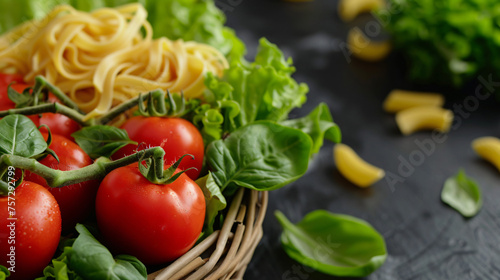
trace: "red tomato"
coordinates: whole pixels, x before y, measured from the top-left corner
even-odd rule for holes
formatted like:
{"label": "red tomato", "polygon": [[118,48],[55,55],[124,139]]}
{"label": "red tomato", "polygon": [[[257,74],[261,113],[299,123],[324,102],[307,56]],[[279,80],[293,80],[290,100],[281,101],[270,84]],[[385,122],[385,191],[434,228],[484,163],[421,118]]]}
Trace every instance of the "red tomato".
{"label": "red tomato", "polygon": [[139,143],[139,148],[135,145],[128,145],[116,152],[113,158],[120,158],[132,154],[136,151],[155,146],[161,146],[165,151],[165,162],[168,166],[172,164],[185,154],[190,154],[194,156],[194,160],[188,157],[184,158],[179,167],[182,170],[192,167],[197,169],[188,170],[186,174],[193,180],[197,179],[203,165],[204,145],[201,134],[193,124],[186,120],[179,118],[146,117],[138,116],[126,121],[121,127],[127,131],[130,138]]}
{"label": "red tomato", "polygon": [[[58,204],[53,196],[43,187],[35,183],[25,181],[15,190],[15,194],[8,197],[4,196],[0,196],[0,264],[8,268],[15,264],[14,271],[8,279],[32,279],[42,275],[42,271],[50,262],[57,248],[59,242],[61,231],[61,216]],[[9,205],[15,210],[14,220],[9,219]],[[7,263],[12,260],[16,263]],[[8,255],[14,253],[14,257]]]}
{"label": "red tomato", "polygon": [[22,75],[18,74],[14,74],[0,73],[0,85],[8,85],[13,82],[18,82],[20,83],[24,81],[24,79]]}
{"label": "red tomato", "polygon": [[[64,115],[51,113],[43,113],[39,120],[39,125],[45,124],[51,129],[51,133],[63,136],[69,139],[74,141],[74,138],[70,135],[82,128],[78,123]],[[46,128],[43,127],[39,130],[42,132],[47,132]]]}
{"label": "red tomato", "polygon": [[[76,223],[85,221],[94,210],[95,199],[99,182],[93,180],[58,188],[49,188],[45,180],[40,176],[34,173],[26,172],[26,180],[35,182],[49,189],[49,190],[55,198],[60,206],[63,224],[63,231],[73,230]],[[41,160],[40,163],[51,168],[65,171],[78,169],[93,163],[91,158],[75,143],[62,136],[57,135],[53,135],[51,146],[48,147],[58,155],[60,162],[50,155]],[[47,134],[43,133],[44,138],[47,139]]]}
{"label": "red tomato", "polygon": [[[44,124],[48,126],[53,134],[61,135],[72,140],[74,140],[71,134],[77,131],[81,128],[79,124],[73,120],[65,116],[60,114],[48,113],[43,113],[41,116],[37,115],[28,116],[35,124],[37,126]],[[0,80],[0,111],[6,110],[10,109],[15,108],[15,103],[11,101],[8,97],[7,90],[8,83],[4,86]],[[12,88],[21,93],[25,88],[29,87],[29,85],[21,83],[16,83],[11,85]],[[54,95],[50,94],[49,99],[50,102],[57,102],[58,100]],[[46,128],[42,128],[41,131],[46,132]]]}
{"label": "red tomato", "polygon": [[7,92],[7,88],[9,84],[14,83],[23,83],[23,78],[21,75],[15,74],[10,74],[0,73],[0,110],[3,110],[13,108],[15,104],[8,98]]}
{"label": "red tomato", "polygon": [[195,243],[201,232],[203,226],[205,213],[205,202],[203,193],[199,186],[184,173],[171,184],[163,185],[155,185],[148,180],[139,172],[137,163],[116,169],[106,176],[99,187],[96,200],[96,213],[98,225],[105,240],[110,247],[119,253],[123,253],[133,255],[146,264],[161,264],[175,259],[187,252]]}

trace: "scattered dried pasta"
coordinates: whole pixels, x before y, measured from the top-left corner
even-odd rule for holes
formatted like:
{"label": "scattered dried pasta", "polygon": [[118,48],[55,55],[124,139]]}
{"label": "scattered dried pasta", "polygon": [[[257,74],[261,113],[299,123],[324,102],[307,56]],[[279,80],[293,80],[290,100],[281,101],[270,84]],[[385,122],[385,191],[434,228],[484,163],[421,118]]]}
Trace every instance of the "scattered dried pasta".
{"label": "scattered dried pasta", "polygon": [[406,91],[402,90],[396,89],[391,91],[383,103],[383,107],[385,111],[391,113],[395,113],[407,109],[414,107],[426,106],[433,107],[442,107],[445,101],[443,94],[435,93]]}
{"label": "scattered dried pasta", "polygon": [[435,129],[441,132],[448,132],[451,126],[454,116],[452,111],[445,109],[437,107],[415,107],[400,111],[396,115],[396,121],[398,126],[400,130],[404,135],[408,135],[420,130]]}
{"label": "scattered dried pasta", "polygon": [[343,21],[348,22],[354,19],[360,14],[365,12],[369,12],[386,6],[386,0],[339,0],[338,10],[339,16]]}
{"label": "scattered dried pasta", "polygon": [[354,184],[360,187],[367,187],[373,184],[383,178],[385,174],[384,170],[374,166],[368,163],[359,157],[354,150],[345,144],[340,143],[335,145],[334,150],[334,159],[336,163],[338,169],[341,174],[347,179]]}
{"label": "scattered dried pasta", "polygon": [[491,163],[500,171],[500,139],[493,137],[482,137],[474,140],[471,145],[474,151],[480,156]]}
{"label": "scattered dried pasta", "polygon": [[379,61],[383,59],[390,53],[392,48],[391,44],[388,40],[382,41],[373,41],[366,37],[362,30],[356,26],[349,31],[347,39],[347,43],[353,56],[366,61],[373,62]]}

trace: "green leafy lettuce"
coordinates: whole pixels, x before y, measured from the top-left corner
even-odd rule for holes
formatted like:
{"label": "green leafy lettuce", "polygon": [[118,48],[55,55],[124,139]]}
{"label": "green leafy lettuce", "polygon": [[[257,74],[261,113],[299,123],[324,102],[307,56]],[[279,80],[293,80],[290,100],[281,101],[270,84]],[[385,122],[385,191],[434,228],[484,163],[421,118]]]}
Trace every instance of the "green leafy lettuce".
{"label": "green leafy lettuce", "polygon": [[487,75],[500,72],[500,53],[498,49],[500,45],[500,2],[493,0],[464,0],[460,1],[452,0],[389,0],[388,8],[379,11],[378,16],[385,27],[392,35],[395,47],[407,56],[409,67],[409,75],[412,80],[420,82],[433,82],[447,85],[460,86],[480,75]]}
{"label": "green leafy lettuce", "polygon": [[10,272],[5,266],[1,265],[0,266],[0,280],[4,280],[10,276]]}
{"label": "green leafy lettuce", "polygon": [[206,236],[210,235],[214,230],[214,224],[217,216],[220,211],[226,208],[227,204],[226,200],[224,196],[221,191],[220,187],[216,184],[210,171],[206,176],[199,178],[196,182],[200,187],[203,191],[206,203],[206,209],[204,226],[203,231],[203,235]]}
{"label": "green leafy lettuce", "polygon": [[313,148],[312,152],[315,153],[319,152],[325,138],[333,142],[337,143],[341,142],[341,133],[339,128],[334,122],[327,105],[324,103],[320,103],[310,114],[302,118],[286,120],[280,123],[286,126],[296,128],[301,130],[309,135],[313,141]]}
{"label": "green leafy lettuce", "polygon": [[244,60],[233,61],[225,73],[223,78],[219,78],[209,73],[205,81],[208,90],[206,96],[208,104],[199,108],[193,121],[200,126],[203,134],[210,140],[220,139],[226,133],[230,133],[240,127],[259,120],[267,120],[277,122],[285,120],[292,109],[299,107],[305,102],[308,89],[306,84],[300,84],[291,76],[295,71],[290,58],[286,59],[278,47],[264,38],[260,40],[260,45],[254,62],[250,63]]}

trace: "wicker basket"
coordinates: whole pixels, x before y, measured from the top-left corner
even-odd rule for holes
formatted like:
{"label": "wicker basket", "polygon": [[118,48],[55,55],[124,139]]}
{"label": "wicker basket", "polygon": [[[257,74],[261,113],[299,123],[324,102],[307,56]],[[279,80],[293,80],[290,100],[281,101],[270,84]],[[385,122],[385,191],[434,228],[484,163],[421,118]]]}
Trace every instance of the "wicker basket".
{"label": "wicker basket", "polygon": [[262,225],[266,212],[268,200],[268,193],[241,188],[233,199],[223,225],[221,229],[216,231],[185,254],[167,267],[163,269],[148,275],[148,280],[170,280],[179,279],[194,280],[205,279],[209,280],[224,279],[242,279],[247,266],[250,261],[255,250],[262,237],[263,233]]}

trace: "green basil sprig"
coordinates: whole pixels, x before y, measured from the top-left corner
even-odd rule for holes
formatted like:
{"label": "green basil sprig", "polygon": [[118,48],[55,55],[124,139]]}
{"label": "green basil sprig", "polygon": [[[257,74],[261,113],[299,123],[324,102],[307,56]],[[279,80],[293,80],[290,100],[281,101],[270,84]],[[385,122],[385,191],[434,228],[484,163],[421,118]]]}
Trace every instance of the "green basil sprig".
{"label": "green basil sprig", "polygon": [[102,156],[105,157],[109,157],[121,148],[129,144],[137,144],[137,142],[130,140],[126,131],[115,127],[104,125],[99,125],[95,126],[85,127],[78,131],[72,134],[76,142],[91,158],[95,159]]}
{"label": "green basil sprig", "polygon": [[308,135],[297,129],[291,128],[267,121],[258,121],[242,127],[236,130],[225,139],[212,142],[207,148],[206,155],[207,163],[216,183],[220,186],[224,194],[232,194],[240,187],[244,187],[257,190],[273,190],[284,186],[294,181],[300,177],[307,171],[312,142]]}
{"label": "green basil sprig", "polygon": [[279,210],[274,214],[284,229],[281,238],[282,245],[288,255],[298,262],[330,275],[340,276],[363,277],[369,275],[383,264],[387,257],[387,252],[384,239],[371,225],[364,221],[347,215],[333,214],[323,210],[317,210],[306,215],[302,221],[295,225],[290,222]]}
{"label": "green basil sprig", "polygon": [[47,144],[42,135],[36,126],[28,117],[21,115],[10,115],[0,119],[0,128],[2,128],[0,135],[0,155],[8,154],[26,157],[31,157],[39,154],[43,152],[47,149]]}
{"label": "green basil sprig", "polygon": [[76,228],[79,234],[71,246],[64,247],[64,251],[58,258],[53,260],[52,264],[44,269],[44,276],[36,280],[44,280],[53,279],[60,280],[77,280],[84,279],[107,280],[143,280],[147,279],[147,271],[145,265],[136,258],[128,255],[120,255],[113,257],[109,250],[104,246],[82,225],[78,224]]}

